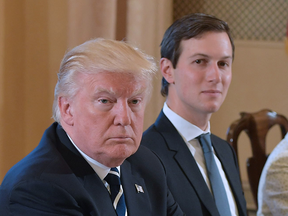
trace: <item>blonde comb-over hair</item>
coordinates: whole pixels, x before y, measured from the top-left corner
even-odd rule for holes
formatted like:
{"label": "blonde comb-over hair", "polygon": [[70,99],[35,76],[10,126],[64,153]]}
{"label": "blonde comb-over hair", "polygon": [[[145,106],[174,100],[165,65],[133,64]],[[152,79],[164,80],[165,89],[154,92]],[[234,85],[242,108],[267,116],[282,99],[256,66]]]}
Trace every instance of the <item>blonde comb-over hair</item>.
{"label": "blonde comb-over hair", "polygon": [[153,57],[144,53],[137,48],[123,41],[110,40],[110,39],[97,38],[88,41],[74,48],[66,53],[60,65],[58,76],[58,80],[55,88],[53,108],[53,119],[59,123],[61,117],[58,105],[58,98],[62,96],[73,98],[76,94],[79,88],[77,84],[77,74],[82,73],[93,74],[101,72],[129,73],[140,79],[146,80],[148,84],[148,94],[151,95],[153,77],[157,70],[157,67]]}

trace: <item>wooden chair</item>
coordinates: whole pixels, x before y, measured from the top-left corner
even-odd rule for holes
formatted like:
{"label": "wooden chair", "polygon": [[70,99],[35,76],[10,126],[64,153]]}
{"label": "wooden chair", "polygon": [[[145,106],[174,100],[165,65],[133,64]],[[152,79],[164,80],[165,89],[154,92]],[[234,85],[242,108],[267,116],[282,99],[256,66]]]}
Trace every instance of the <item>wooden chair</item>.
{"label": "wooden chair", "polygon": [[[248,158],[246,163],[247,169],[247,173],[250,186],[253,196],[256,207],[258,208],[257,197],[258,186],[261,173],[266,161],[268,156],[266,150],[266,136],[270,128],[275,125],[279,125],[281,130],[282,140],[288,130],[288,121],[286,117],[268,109],[264,109],[255,113],[251,113],[241,112],[240,114],[241,118],[233,122],[228,129],[227,134],[227,140],[233,147],[236,153],[239,162],[238,147],[238,138],[241,132],[245,131],[249,138],[252,150],[252,157]],[[274,143],[277,144],[277,141]]]}

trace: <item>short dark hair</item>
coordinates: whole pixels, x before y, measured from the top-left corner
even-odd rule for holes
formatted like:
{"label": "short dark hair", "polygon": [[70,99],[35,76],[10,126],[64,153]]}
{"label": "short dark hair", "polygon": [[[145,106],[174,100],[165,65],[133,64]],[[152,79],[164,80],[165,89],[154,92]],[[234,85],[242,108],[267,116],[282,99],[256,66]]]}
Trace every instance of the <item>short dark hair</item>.
{"label": "short dark hair", "polygon": [[[226,22],[215,17],[214,16],[200,13],[193,13],[195,14],[190,14],[183,17],[175,21],[166,31],[163,37],[161,44],[161,58],[166,58],[170,60],[174,68],[176,68],[178,61],[180,55],[182,51],[180,45],[182,40],[187,40],[191,38],[196,38],[201,36],[207,32],[226,32],[230,40],[232,47],[232,56],[234,60],[234,54],[235,48],[232,36],[230,32],[230,28]],[[162,81],[161,93],[164,97],[168,95],[168,88],[169,84],[163,76]]]}

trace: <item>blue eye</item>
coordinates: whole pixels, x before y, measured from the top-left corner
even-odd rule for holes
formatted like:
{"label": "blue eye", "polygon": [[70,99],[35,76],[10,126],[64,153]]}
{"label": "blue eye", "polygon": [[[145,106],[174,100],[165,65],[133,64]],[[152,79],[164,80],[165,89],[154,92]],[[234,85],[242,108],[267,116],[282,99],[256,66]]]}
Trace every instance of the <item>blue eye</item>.
{"label": "blue eye", "polygon": [[104,104],[107,104],[109,101],[106,99],[100,99],[99,101]]}
{"label": "blue eye", "polygon": [[138,104],[139,102],[139,100],[132,100],[131,103],[134,104]]}

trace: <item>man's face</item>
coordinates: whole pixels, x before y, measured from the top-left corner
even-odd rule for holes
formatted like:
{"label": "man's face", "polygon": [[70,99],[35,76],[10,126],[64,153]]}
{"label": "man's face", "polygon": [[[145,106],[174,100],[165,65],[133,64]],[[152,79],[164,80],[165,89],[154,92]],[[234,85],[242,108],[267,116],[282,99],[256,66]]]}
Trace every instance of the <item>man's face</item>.
{"label": "man's face", "polygon": [[225,98],[231,81],[232,51],[232,47],[228,35],[225,33],[209,32],[204,34],[199,38],[192,38],[181,42],[182,51],[177,64],[176,69],[171,68],[171,77],[168,77],[169,87],[169,91],[167,101],[168,106],[175,112],[187,120],[193,123],[196,123],[195,117],[206,117],[205,121],[210,118],[211,114],[219,109]]}
{"label": "man's face", "polygon": [[139,146],[143,130],[143,125],[144,111],[147,101],[147,82],[138,80],[130,74],[105,72],[105,73],[92,74],[86,75],[80,73],[78,78],[80,89],[74,98],[69,101],[71,117],[69,120],[70,128],[67,132],[77,146],[87,155],[101,163],[109,167],[114,167],[120,165],[126,158],[135,153]]}

